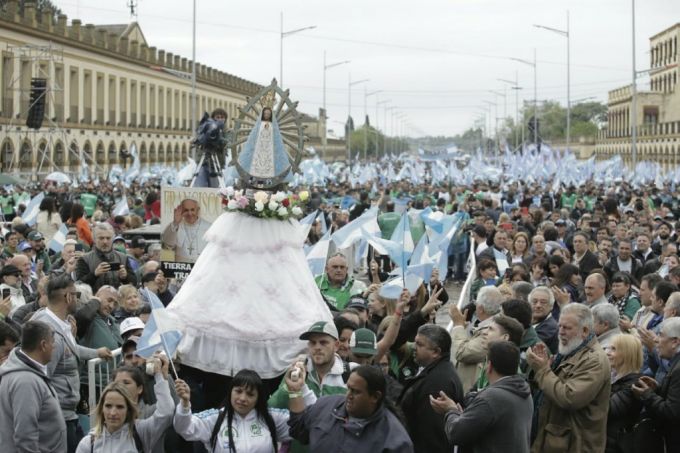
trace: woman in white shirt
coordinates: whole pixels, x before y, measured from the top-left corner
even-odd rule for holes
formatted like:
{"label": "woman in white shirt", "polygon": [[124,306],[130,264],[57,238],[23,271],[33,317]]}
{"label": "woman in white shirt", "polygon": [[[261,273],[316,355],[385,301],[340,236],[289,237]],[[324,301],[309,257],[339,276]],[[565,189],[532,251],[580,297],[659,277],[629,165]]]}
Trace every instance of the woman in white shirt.
{"label": "woman in white shirt", "polygon": [[226,399],[219,410],[213,409],[192,415],[190,404],[190,391],[188,385],[182,380],[176,380],[176,391],[181,400],[175,412],[174,421],[175,431],[187,441],[201,441],[209,452],[272,453],[278,452],[278,443],[290,440],[287,423],[289,416],[287,411],[267,407],[267,394],[262,380],[258,374],[251,370],[242,370],[233,377]]}
{"label": "woman in white shirt", "polygon": [[47,196],[40,202],[39,210],[36,221],[36,229],[45,237],[45,244],[49,244],[54,235],[57,233],[62,223],[61,218],[58,211],[57,211],[55,199],[51,196]]}

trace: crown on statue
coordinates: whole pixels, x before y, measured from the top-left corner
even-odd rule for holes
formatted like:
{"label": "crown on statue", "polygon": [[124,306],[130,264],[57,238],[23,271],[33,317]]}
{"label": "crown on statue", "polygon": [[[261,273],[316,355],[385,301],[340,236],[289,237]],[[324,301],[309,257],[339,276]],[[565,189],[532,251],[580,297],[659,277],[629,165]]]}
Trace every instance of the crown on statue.
{"label": "crown on statue", "polygon": [[260,105],[261,103],[262,108],[268,108],[273,109],[274,103],[275,105],[276,95],[276,91],[272,90],[266,93],[260,100]]}

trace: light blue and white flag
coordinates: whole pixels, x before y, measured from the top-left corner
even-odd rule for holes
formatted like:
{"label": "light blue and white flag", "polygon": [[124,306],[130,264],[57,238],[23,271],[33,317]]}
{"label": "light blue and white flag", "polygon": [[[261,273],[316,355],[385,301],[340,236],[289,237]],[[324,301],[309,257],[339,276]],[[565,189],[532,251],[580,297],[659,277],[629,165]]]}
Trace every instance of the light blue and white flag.
{"label": "light blue and white flag", "polygon": [[300,225],[303,227],[304,231],[304,237],[306,238],[308,235],[315,220],[318,213],[318,210],[312,212],[303,218],[299,220]]}
{"label": "light blue and white flag", "polygon": [[32,198],[26,207],[26,209],[22,216],[23,222],[32,227],[36,223],[40,205],[45,196],[44,192],[40,192],[39,194]]}
{"label": "light blue and white flag", "polygon": [[420,214],[422,221],[429,227],[437,233],[441,234],[443,230],[443,224],[433,210],[429,206],[423,210]]}
{"label": "light blue and white flag", "polygon": [[366,231],[369,235],[374,235],[379,234],[380,230],[377,221],[378,207],[372,207],[364,212],[362,215],[344,226],[334,233],[331,238],[336,245],[338,249],[342,249],[347,248],[362,237],[362,229]]}
{"label": "light blue and white flag", "polygon": [[62,251],[66,239],[65,237],[68,232],[67,225],[62,223],[59,229],[55,234],[48,244],[48,248],[58,253]]}
{"label": "light blue and white flag", "polygon": [[124,216],[129,215],[130,212],[129,207],[127,200],[127,198],[124,194],[123,197],[117,202],[113,208],[112,213],[113,216],[119,216],[117,215]]}
{"label": "light blue and white flag", "polygon": [[147,289],[142,289],[145,293],[150,303],[152,309],[151,314],[138,343],[136,354],[142,357],[147,358],[151,357],[156,351],[164,351],[170,360],[172,358],[182,337],[179,323],[171,316],[170,316],[160,300],[155,294]]}
{"label": "light blue and white flag", "polygon": [[323,274],[326,264],[330,242],[330,231],[327,231],[318,242],[311,247],[306,254],[306,259],[311,272],[314,277]]}

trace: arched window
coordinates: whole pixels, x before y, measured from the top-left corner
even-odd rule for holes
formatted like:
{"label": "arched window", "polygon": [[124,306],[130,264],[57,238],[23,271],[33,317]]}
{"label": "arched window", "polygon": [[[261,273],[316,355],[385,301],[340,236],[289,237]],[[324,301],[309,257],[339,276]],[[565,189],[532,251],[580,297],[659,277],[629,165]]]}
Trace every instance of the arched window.
{"label": "arched window", "polygon": [[3,171],[8,171],[12,166],[12,162],[14,155],[14,149],[12,141],[8,138],[2,142],[0,149],[0,165]]}

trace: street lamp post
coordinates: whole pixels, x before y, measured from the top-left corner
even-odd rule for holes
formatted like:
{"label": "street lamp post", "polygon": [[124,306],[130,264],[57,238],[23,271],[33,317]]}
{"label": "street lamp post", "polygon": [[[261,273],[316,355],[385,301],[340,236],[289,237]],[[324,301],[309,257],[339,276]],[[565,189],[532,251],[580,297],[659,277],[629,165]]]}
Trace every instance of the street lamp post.
{"label": "street lamp post", "polygon": [[384,110],[385,130],[384,136],[383,151],[383,156],[387,155],[386,154],[387,148],[387,137],[388,139],[387,131],[388,123],[387,112],[389,111],[391,115],[391,116],[393,120],[393,110],[397,107],[395,106],[388,107],[386,106]]}
{"label": "street lamp post", "polygon": [[380,149],[379,144],[379,140],[380,132],[378,127],[379,107],[380,105],[389,103],[392,100],[386,100],[378,101],[376,96],[376,128],[375,126],[376,134],[376,158],[380,157],[379,156],[379,151]]}
{"label": "street lamp post", "polygon": [[283,12],[281,12],[280,17],[280,72],[279,85],[283,90],[283,40],[284,38],[300,32],[313,29],[317,27],[314,25],[301,28],[284,32],[283,25]]}
{"label": "street lamp post", "polygon": [[537,133],[538,135],[537,126],[537,71],[536,54],[536,50],[534,47],[534,55],[533,62],[527,60],[516,58],[509,58],[512,60],[534,67],[534,98],[533,102],[534,106],[533,111],[534,109],[534,128],[533,139],[536,146],[538,145]]}
{"label": "street lamp post", "polygon": [[[351,73],[349,74],[348,91],[348,122],[352,115],[352,105],[351,101],[352,97],[352,87],[359,84],[364,83],[369,81],[369,79],[363,79],[358,81],[352,82],[351,77]],[[351,135],[349,129],[347,132],[348,136],[346,140],[347,142],[347,161],[350,162],[351,160]]]}
{"label": "street lamp post", "polygon": [[566,149],[569,149],[571,136],[571,113],[570,90],[570,25],[569,12],[567,9],[566,16],[566,30],[563,30],[541,25],[534,25],[534,27],[551,31],[565,37],[567,41],[567,120],[566,143]]}
{"label": "street lamp post", "polygon": [[[494,115],[497,119],[497,104],[498,103],[484,100],[482,102],[488,105],[488,109],[489,113],[488,118],[489,116],[489,126],[487,130],[488,132],[491,128],[491,106],[494,106],[495,111],[495,115]],[[495,136],[496,144],[493,146],[497,147],[497,130],[495,130]],[[488,151],[486,154],[488,155]]]}
{"label": "street lamp post", "polygon": [[[366,123],[367,113],[367,98],[372,95],[377,95],[381,90],[371,91],[373,92],[367,92],[365,87],[364,94],[364,111],[365,117],[364,119]],[[365,124],[364,137],[364,160],[368,159],[367,158],[368,140],[368,124]]]}
{"label": "street lamp post", "polygon": [[326,64],[326,51],[324,51],[323,79],[323,124],[324,130],[322,136],[322,160],[326,157],[327,134],[327,130],[326,121],[328,117],[326,111],[326,73],[328,69],[342,65],[351,62],[348,60],[342,61],[330,64]]}
{"label": "street lamp post", "polygon": [[516,70],[515,75],[515,82],[507,79],[496,79],[511,85],[511,89],[515,91],[515,105],[516,109],[515,116],[515,129],[514,133],[515,143],[515,149],[517,149],[519,145],[518,144],[518,135],[517,130],[520,125],[519,122],[519,91],[521,88],[518,84],[518,74]]}

